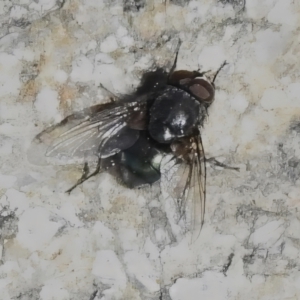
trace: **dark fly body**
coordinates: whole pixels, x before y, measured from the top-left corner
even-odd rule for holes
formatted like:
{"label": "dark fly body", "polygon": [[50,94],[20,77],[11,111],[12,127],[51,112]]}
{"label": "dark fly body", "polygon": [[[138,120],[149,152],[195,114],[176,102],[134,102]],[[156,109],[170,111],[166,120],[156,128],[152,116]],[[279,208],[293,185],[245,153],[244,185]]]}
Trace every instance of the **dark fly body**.
{"label": "dark fly body", "polygon": [[68,190],[69,193],[78,185],[101,171],[114,169],[114,173],[127,187],[134,188],[159,181],[163,175],[162,162],[163,158],[170,155],[174,170],[172,177],[180,178],[174,187],[170,182],[170,194],[175,200],[178,206],[179,218],[185,217],[188,210],[193,215],[190,219],[190,226],[198,231],[202,228],[204,220],[206,195],[206,161],[200,131],[207,114],[207,110],[214,100],[215,89],[214,82],[218,73],[225,64],[220,67],[211,81],[206,78],[204,74],[198,71],[187,71],[183,70],[175,71],[177,55],[170,73],[160,68],[152,72],[145,73],[137,90],[132,94],[110,103],[93,106],[68,117],[58,124],[45,130],[36,137],[35,143],[48,143],[47,156],[62,156],[78,158],[87,158],[91,156],[96,156],[98,160],[96,169],[90,173],[86,162],[83,175],[73,187]]}

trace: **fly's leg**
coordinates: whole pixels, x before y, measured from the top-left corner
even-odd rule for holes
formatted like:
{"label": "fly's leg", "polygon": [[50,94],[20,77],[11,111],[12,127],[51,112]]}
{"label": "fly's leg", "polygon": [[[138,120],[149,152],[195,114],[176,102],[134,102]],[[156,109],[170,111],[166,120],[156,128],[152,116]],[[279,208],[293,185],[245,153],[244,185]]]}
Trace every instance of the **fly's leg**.
{"label": "fly's leg", "polygon": [[[174,71],[176,67],[178,53],[177,51],[175,60],[168,77],[168,84],[175,86],[181,86],[189,82],[197,77],[201,77],[206,74],[210,72],[210,70],[202,72],[201,73],[199,68],[197,71],[190,71],[182,70]],[[216,72],[213,78],[212,83],[213,84],[222,68],[227,64],[228,64],[225,60],[224,62]]]}
{"label": "fly's leg", "polygon": [[178,55],[181,44],[182,43],[181,40],[179,40],[176,51],[176,53],[174,61],[169,73],[168,77],[170,78],[174,71],[175,71],[177,63]]}
{"label": "fly's leg", "polygon": [[112,92],[105,87],[100,83],[99,86],[101,88],[107,92],[110,96],[109,99],[110,97],[111,102],[114,102],[118,97]]}
{"label": "fly's leg", "polygon": [[90,174],[89,173],[89,167],[87,162],[84,164],[83,171],[81,178],[78,180],[76,184],[66,191],[66,193],[70,194],[72,190],[73,190],[78,186],[90,178],[96,175],[100,172],[101,160],[99,157],[98,160],[97,165],[95,171]]}
{"label": "fly's leg", "polygon": [[89,171],[89,167],[87,162],[85,162],[83,167],[82,174],[81,178],[77,181],[77,183],[67,190],[67,191],[65,192],[70,194],[72,190],[76,188],[79,185],[85,181],[88,175]]}
{"label": "fly's leg", "polygon": [[216,166],[221,167],[225,169],[228,169],[238,171],[241,169],[237,167],[232,167],[227,165],[220,162],[214,158],[206,158],[206,160],[204,161],[214,164]]}
{"label": "fly's leg", "polygon": [[181,70],[175,71],[177,64],[178,55],[181,44],[181,40],[179,40],[174,61],[172,66],[168,75],[168,84],[175,86],[180,86],[185,84],[189,81],[197,77],[202,77],[202,76],[211,71],[200,72],[200,68],[196,71],[191,71]]}
{"label": "fly's leg", "polygon": [[225,60],[223,63],[216,72],[213,78],[212,83],[214,83],[214,82],[222,68],[226,65],[228,64]]}
{"label": "fly's leg", "polygon": [[207,73],[211,72],[211,70],[206,71],[202,72],[199,71],[201,70],[199,67],[197,71],[193,71],[195,72],[193,73],[198,75],[195,77],[200,77],[206,74]]}

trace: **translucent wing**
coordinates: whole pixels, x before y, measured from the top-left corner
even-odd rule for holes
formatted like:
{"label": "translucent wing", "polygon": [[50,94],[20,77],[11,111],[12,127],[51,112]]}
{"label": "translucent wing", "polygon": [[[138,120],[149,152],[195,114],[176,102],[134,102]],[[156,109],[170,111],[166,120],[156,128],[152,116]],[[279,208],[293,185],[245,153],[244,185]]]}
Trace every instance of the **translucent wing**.
{"label": "translucent wing", "polygon": [[54,157],[79,158],[85,158],[96,155],[105,158],[131,146],[138,138],[140,129],[144,126],[146,114],[146,103],[139,101],[140,102],[118,103],[111,103],[94,106],[83,111],[72,115],[66,118],[60,123],[47,129],[38,135],[35,139],[35,144],[42,144],[47,146],[46,156]]}
{"label": "translucent wing", "polygon": [[195,138],[196,144],[196,149],[193,156],[193,169],[192,180],[193,180],[192,184],[194,188],[192,199],[192,205],[191,209],[193,210],[192,227],[193,232],[195,240],[199,235],[204,223],[205,212],[206,202],[206,169],[205,154],[202,142],[201,136],[200,135]]}
{"label": "translucent wing", "polygon": [[183,225],[186,231],[191,231],[192,235],[192,241],[194,241],[198,238],[204,223],[206,192],[206,173],[205,156],[201,138],[201,135],[192,137],[192,140],[188,160],[178,159],[174,158],[170,164],[164,167],[167,171],[164,172],[165,181],[167,182],[167,192],[171,198],[175,201],[177,209],[177,223]]}

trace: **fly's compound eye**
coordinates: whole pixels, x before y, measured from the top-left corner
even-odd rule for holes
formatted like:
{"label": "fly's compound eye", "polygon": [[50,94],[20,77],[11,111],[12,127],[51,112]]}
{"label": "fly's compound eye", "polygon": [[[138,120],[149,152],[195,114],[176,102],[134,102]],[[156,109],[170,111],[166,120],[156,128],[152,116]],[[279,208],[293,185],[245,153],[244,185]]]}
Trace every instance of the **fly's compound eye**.
{"label": "fly's compound eye", "polygon": [[214,88],[212,84],[207,81],[203,79],[192,79],[194,80],[189,81],[187,86],[190,93],[194,96],[200,101],[209,104],[211,104],[214,98]]}
{"label": "fly's compound eye", "polygon": [[190,71],[180,70],[172,73],[169,79],[169,84],[176,86],[188,92],[193,96],[199,101],[207,104],[211,104],[214,98],[214,92],[215,90],[213,82],[210,82],[205,79],[204,75],[206,72],[201,73],[197,71]]}

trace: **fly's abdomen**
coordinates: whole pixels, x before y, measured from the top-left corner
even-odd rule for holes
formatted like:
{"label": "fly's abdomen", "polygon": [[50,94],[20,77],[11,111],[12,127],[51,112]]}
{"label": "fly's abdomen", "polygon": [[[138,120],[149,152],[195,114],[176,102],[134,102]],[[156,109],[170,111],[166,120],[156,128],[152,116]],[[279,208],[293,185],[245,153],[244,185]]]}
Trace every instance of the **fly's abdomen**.
{"label": "fly's abdomen", "polygon": [[156,142],[154,141],[148,136],[143,132],[137,142],[131,147],[123,151],[118,155],[120,163],[120,167],[121,177],[123,181],[127,186],[132,188],[140,186],[146,184],[151,184],[159,180],[161,176],[160,171],[160,163],[163,156],[163,152],[156,146]]}

